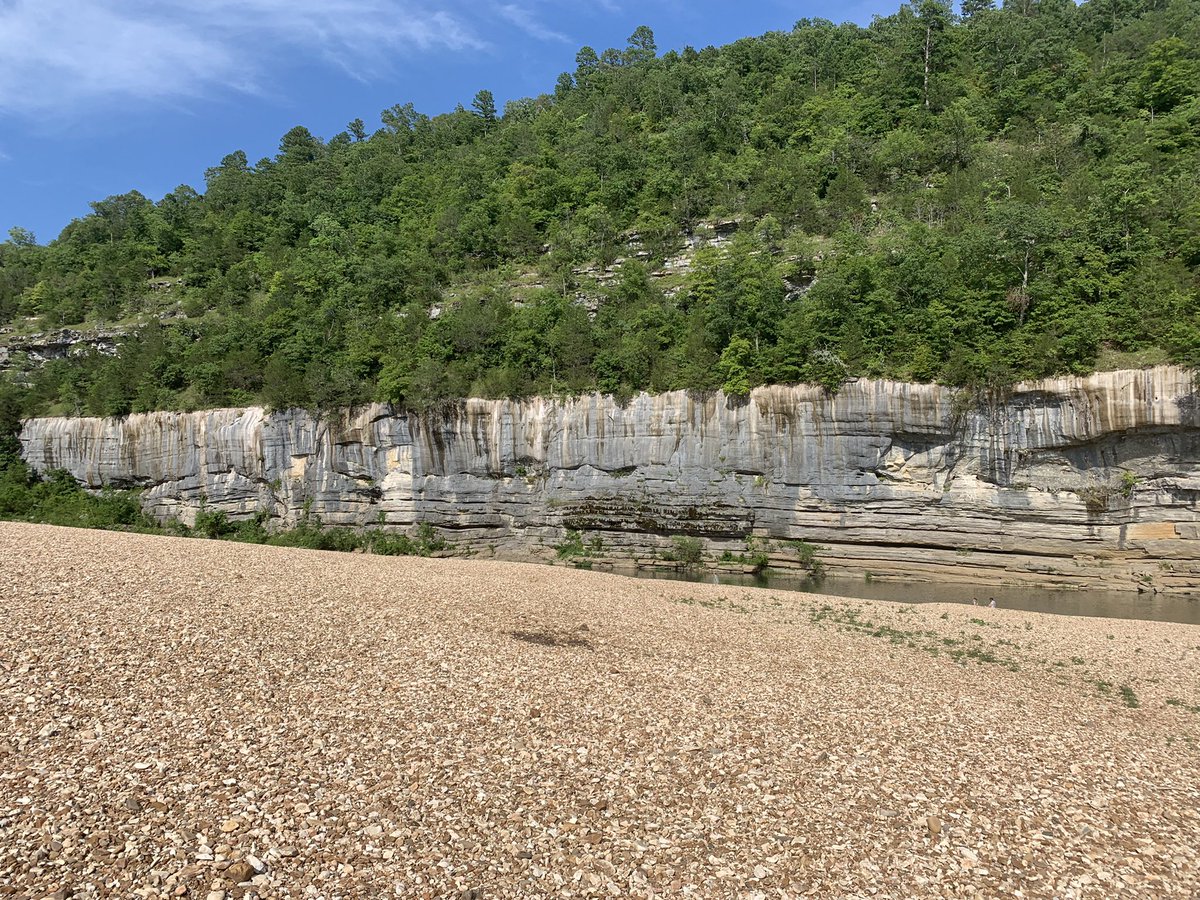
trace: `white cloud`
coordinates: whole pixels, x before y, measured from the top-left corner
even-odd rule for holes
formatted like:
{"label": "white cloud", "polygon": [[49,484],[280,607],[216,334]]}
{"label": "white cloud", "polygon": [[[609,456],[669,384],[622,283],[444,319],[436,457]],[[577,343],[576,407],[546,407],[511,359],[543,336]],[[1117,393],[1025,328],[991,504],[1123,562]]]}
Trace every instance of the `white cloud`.
{"label": "white cloud", "polygon": [[544,25],[530,9],[511,3],[497,6],[496,11],[501,17],[535,39],[542,40],[551,40],[570,43],[571,39],[567,36]]}
{"label": "white cloud", "polygon": [[0,0],[0,112],[38,114],[105,101],[160,101],[197,96],[216,88],[250,91],[266,90],[270,62],[306,54],[337,64],[362,79],[387,70],[389,58],[406,51],[479,49],[485,44],[456,12],[430,5],[430,0],[86,0]]}

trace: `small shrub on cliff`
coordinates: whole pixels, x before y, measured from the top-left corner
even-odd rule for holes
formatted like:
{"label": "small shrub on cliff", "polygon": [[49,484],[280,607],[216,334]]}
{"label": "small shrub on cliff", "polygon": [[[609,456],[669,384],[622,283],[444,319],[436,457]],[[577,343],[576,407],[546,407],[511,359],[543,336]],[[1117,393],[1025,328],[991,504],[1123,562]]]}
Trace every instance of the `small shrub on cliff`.
{"label": "small shrub on cliff", "polygon": [[701,542],[698,538],[680,535],[671,537],[672,549],[668,552],[667,558],[690,567],[698,565],[702,562],[703,555]]}
{"label": "small shrub on cliff", "polygon": [[802,540],[789,541],[789,546],[796,550],[801,567],[808,571],[815,579],[824,576],[824,567],[817,554],[822,549],[818,546]]}
{"label": "small shrub on cliff", "polygon": [[1078,490],[1077,494],[1084,503],[1088,512],[1092,514],[1099,514],[1104,512],[1109,508],[1111,501],[1117,498],[1127,501],[1132,499],[1139,480],[1136,474],[1125,470],[1117,482],[1091,485]]}
{"label": "small shrub on cliff", "polygon": [[569,559],[582,556],[587,552],[580,532],[573,529],[567,529],[564,542],[556,546],[557,556],[560,559]]}
{"label": "small shrub on cliff", "polygon": [[762,540],[751,535],[746,542],[746,552],[743,556],[743,561],[753,567],[756,573],[765,570],[769,565],[770,559],[769,554],[771,546],[769,541]]}
{"label": "small shrub on cliff", "polygon": [[1109,502],[1115,491],[1108,485],[1093,485],[1078,490],[1077,494],[1083,502],[1088,513],[1096,515],[1103,513],[1108,509]]}
{"label": "small shrub on cliff", "polygon": [[1131,499],[1139,480],[1133,472],[1127,471],[1122,474],[1120,481],[1119,493],[1126,499]]}

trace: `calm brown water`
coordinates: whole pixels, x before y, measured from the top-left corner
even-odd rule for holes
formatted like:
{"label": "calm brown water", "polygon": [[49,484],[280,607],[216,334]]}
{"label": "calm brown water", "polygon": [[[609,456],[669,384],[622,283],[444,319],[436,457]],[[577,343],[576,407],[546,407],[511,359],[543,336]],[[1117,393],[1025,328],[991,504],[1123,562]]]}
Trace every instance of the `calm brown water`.
{"label": "calm brown water", "polygon": [[994,597],[998,607],[1053,614],[1164,621],[1200,625],[1200,597],[1169,596],[1112,591],[1067,591],[1020,587],[1006,587],[913,583],[830,577],[818,581],[768,573],[765,579],[747,575],[725,575],[641,570],[636,577],[759,587],[780,591],[793,590],[826,595],[911,604],[933,602],[971,604],[973,596],[984,607]]}

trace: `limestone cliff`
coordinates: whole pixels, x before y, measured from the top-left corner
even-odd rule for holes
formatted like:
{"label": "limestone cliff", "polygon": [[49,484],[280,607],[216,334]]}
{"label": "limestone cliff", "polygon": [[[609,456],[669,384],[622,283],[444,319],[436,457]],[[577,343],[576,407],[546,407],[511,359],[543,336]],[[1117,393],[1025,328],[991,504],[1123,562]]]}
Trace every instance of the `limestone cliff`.
{"label": "limestone cliff", "polygon": [[795,565],[796,551],[783,542],[798,539],[821,545],[830,570],[912,578],[1191,590],[1200,577],[1200,405],[1189,370],[1162,367],[1018,384],[1003,396],[973,402],[949,387],[865,380],[845,384],[834,397],[815,387],[764,387],[745,400],[678,393],[638,396],[625,406],[598,394],[568,400],[468,401],[421,415],[375,406],[320,417],[301,411],[269,413],[257,408],[135,415],[122,419],[36,419],[25,422],[21,437],[27,460],[38,470],[65,468],[87,486],[141,486],[150,513],[190,521],[202,501],[235,517],[264,512],[280,523],[294,523],[306,505],[327,524],[408,526],[430,522],[465,550],[548,556],[569,527],[601,539],[606,557],[617,560],[649,559],[676,534],[700,536],[710,552],[743,551],[749,538],[772,546],[772,566]]}

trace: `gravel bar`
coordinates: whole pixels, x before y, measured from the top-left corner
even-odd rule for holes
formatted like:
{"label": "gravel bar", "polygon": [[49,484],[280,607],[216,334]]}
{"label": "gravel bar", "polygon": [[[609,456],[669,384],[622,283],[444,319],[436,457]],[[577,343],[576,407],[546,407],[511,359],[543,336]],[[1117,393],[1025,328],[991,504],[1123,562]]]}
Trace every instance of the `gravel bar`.
{"label": "gravel bar", "polygon": [[1200,891],[1200,626],[1056,616],[953,604],[911,606],[724,586],[637,580],[567,568],[449,559],[392,558],[0,523],[0,876],[0,895],[23,897],[361,898],[654,897],[1196,897]]}

